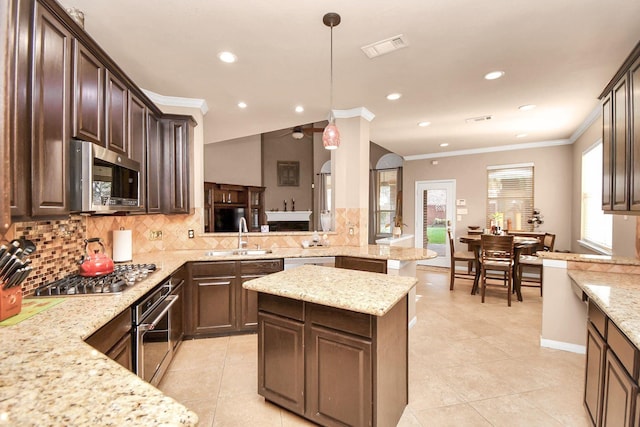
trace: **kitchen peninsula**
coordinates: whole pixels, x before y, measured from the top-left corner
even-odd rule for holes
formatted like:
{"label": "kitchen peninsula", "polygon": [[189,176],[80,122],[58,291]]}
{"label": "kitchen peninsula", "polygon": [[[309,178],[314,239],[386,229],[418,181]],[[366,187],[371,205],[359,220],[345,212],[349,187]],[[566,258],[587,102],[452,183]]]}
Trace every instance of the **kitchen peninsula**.
{"label": "kitchen peninsula", "polygon": [[258,392],[265,398],[321,425],[385,426],[397,424],[408,401],[408,294],[418,281],[414,277],[400,277],[309,265],[245,282],[242,287],[258,292]]}

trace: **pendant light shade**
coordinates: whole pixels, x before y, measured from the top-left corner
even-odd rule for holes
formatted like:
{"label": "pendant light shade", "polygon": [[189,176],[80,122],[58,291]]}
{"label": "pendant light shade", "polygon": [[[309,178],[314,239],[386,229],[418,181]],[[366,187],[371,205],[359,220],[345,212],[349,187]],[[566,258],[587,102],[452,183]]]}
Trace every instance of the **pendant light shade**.
{"label": "pendant light shade", "polygon": [[333,115],[333,27],[338,26],[342,18],[336,13],[326,13],[323,18],[323,23],[330,28],[331,32],[330,53],[330,116],[329,123],[325,128],[323,134],[323,145],[325,149],[333,150],[338,148],[340,144],[340,133],[335,123],[335,119]]}

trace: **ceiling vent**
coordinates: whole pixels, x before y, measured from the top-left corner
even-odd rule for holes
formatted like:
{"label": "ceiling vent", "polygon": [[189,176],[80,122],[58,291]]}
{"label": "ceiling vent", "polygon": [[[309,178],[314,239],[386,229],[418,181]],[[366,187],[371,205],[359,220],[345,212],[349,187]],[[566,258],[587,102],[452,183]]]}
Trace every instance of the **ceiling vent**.
{"label": "ceiling vent", "polygon": [[492,119],[493,117],[490,115],[485,115],[483,116],[476,117],[465,119],[466,123],[474,123],[487,121]]}
{"label": "ceiling vent", "polygon": [[361,47],[361,49],[370,59],[395,51],[399,49],[407,47],[409,44],[404,35],[401,34],[396,36]]}

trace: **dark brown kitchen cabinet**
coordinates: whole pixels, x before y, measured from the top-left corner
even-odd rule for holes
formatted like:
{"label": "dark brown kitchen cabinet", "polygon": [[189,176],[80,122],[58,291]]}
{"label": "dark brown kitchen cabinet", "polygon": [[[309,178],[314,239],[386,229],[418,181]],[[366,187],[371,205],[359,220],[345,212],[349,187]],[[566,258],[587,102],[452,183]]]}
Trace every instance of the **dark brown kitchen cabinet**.
{"label": "dark brown kitchen cabinet", "polygon": [[67,169],[71,122],[70,100],[71,90],[71,60],[72,36],[68,29],[62,24],[45,8],[36,1],[35,8],[35,26],[34,31],[32,101],[32,154],[32,185],[31,189],[32,215],[37,216],[62,215],[69,213],[69,194],[70,184],[68,178]]}
{"label": "dark brown kitchen cabinet", "polygon": [[606,353],[605,367],[604,392],[602,408],[602,426],[624,426],[633,427],[634,406],[637,396],[638,387],[611,350]]}
{"label": "dark brown kitchen cabinet", "polygon": [[104,137],[104,85],[105,67],[79,40],[74,40],[73,81],[73,137],[83,140],[90,141],[102,146],[107,146]]}
{"label": "dark brown kitchen cabinet", "polygon": [[105,95],[106,99],[105,104],[106,137],[108,149],[120,153],[124,155],[128,155],[128,129],[127,125],[128,111],[127,107],[128,97],[128,88],[114,75],[107,70],[105,79],[106,83]]}
{"label": "dark brown kitchen cabinet", "polygon": [[134,95],[129,92],[128,105],[128,130],[129,152],[129,157],[140,164],[140,180],[139,184],[140,192],[140,211],[146,211],[145,205],[146,199],[146,164],[147,142],[147,108],[143,102]]}
{"label": "dark brown kitchen cabinet", "polygon": [[190,206],[189,163],[190,150],[192,150],[193,129],[195,125],[193,118],[185,116],[165,115],[162,120],[164,127],[164,138],[163,143],[164,149],[163,162],[165,174],[163,181],[163,212],[169,214],[189,213]]}
{"label": "dark brown kitchen cabinet", "polygon": [[612,167],[611,163],[612,155],[612,133],[613,109],[611,97],[609,93],[604,99],[602,103],[602,127],[603,165],[602,194],[602,207],[604,211],[612,211]]}
{"label": "dark brown kitchen cabinet", "polygon": [[597,426],[601,425],[601,411],[604,376],[604,371],[606,347],[605,340],[598,332],[591,322],[588,322],[587,331],[587,345],[586,368],[584,396],[584,404],[592,425]]}
{"label": "dark brown kitchen cabinet", "polygon": [[258,293],[258,392],[267,399],[322,426],[388,426],[397,424],[408,401],[408,368],[407,297],[403,298],[385,316],[374,316],[267,294]]}
{"label": "dark brown kitchen cabinet", "polygon": [[124,367],[131,371],[133,370],[133,361],[132,332],[132,316],[131,309],[126,309],[121,313],[102,327],[88,338],[86,340],[87,343],[117,362]]}
{"label": "dark brown kitchen cabinet", "polygon": [[266,260],[219,261],[190,263],[190,283],[187,295],[187,321],[186,334],[190,336],[210,336],[233,332],[255,331],[257,327],[257,294],[242,287],[243,282],[282,270],[284,265],[282,259]]}
{"label": "dark brown kitchen cabinet", "polygon": [[177,302],[172,305],[169,315],[170,329],[170,335],[169,339],[171,343],[171,350],[175,353],[182,342],[185,335],[185,308],[186,306],[185,299],[188,276],[187,270],[185,266],[179,267],[179,269],[172,273],[170,281],[172,289],[171,294],[177,296]]}
{"label": "dark brown kitchen cabinet", "polygon": [[628,98],[627,94],[628,90],[628,86],[626,76],[614,88],[612,94],[613,118],[612,129],[613,133],[612,144],[612,171],[613,185],[612,194],[613,210],[619,210],[624,211],[628,210],[628,190],[627,186],[628,166],[628,122]]}
{"label": "dark brown kitchen cabinet", "polygon": [[147,179],[147,213],[162,213],[162,208],[161,204],[162,196],[162,134],[162,126],[160,121],[157,116],[150,112],[147,117],[148,126],[147,151],[146,161]]}
{"label": "dark brown kitchen cabinet", "polygon": [[630,140],[631,150],[630,167],[631,171],[630,178],[630,211],[640,211],[640,165],[640,136],[640,58],[638,58],[631,67],[629,72],[630,98]]}
{"label": "dark brown kitchen cabinet", "polygon": [[356,257],[340,256],[335,256],[335,267],[340,268],[364,271],[387,274],[387,260],[382,260]]}

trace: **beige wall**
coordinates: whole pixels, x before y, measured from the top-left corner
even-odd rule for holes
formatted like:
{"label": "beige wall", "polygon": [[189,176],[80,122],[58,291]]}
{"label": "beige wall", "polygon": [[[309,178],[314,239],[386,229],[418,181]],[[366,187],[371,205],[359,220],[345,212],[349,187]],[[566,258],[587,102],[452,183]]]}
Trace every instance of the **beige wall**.
{"label": "beige wall", "polygon": [[407,234],[414,234],[415,218],[415,181],[456,179],[456,199],[466,199],[468,214],[462,216],[462,220],[456,223],[456,235],[465,234],[468,225],[477,225],[484,227],[486,223],[487,166],[493,166],[533,162],[534,166],[534,193],[535,207],[540,209],[544,217],[544,223],[536,230],[556,233],[556,249],[571,249],[572,171],[572,147],[568,145],[560,146],[439,158],[437,165],[432,165],[432,159],[405,161],[403,175],[403,186],[404,192],[403,215],[404,221],[408,226],[406,230]]}
{"label": "beige wall", "polygon": [[[573,174],[572,205],[572,234],[573,238],[572,242],[571,251],[581,253],[590,253],[592,252],[578,243],[581,231],[581,180],[582,170],[581,165],[583,152],[600,140],[602,135],[601,119],[599,116],[576,141],[573,145],[573,151],[572,155],[574,167]],[[636,257],[636,220],[634,216],[613,215],[613,254],[619,256]]]}
{"label": "beige wall", "polygon": [[208,182],[226,183],[231,184],[262,186],[261,169],[261,139],[260,135],[246,137],[232,140],[209,144],[204,145],[204,180]]}

